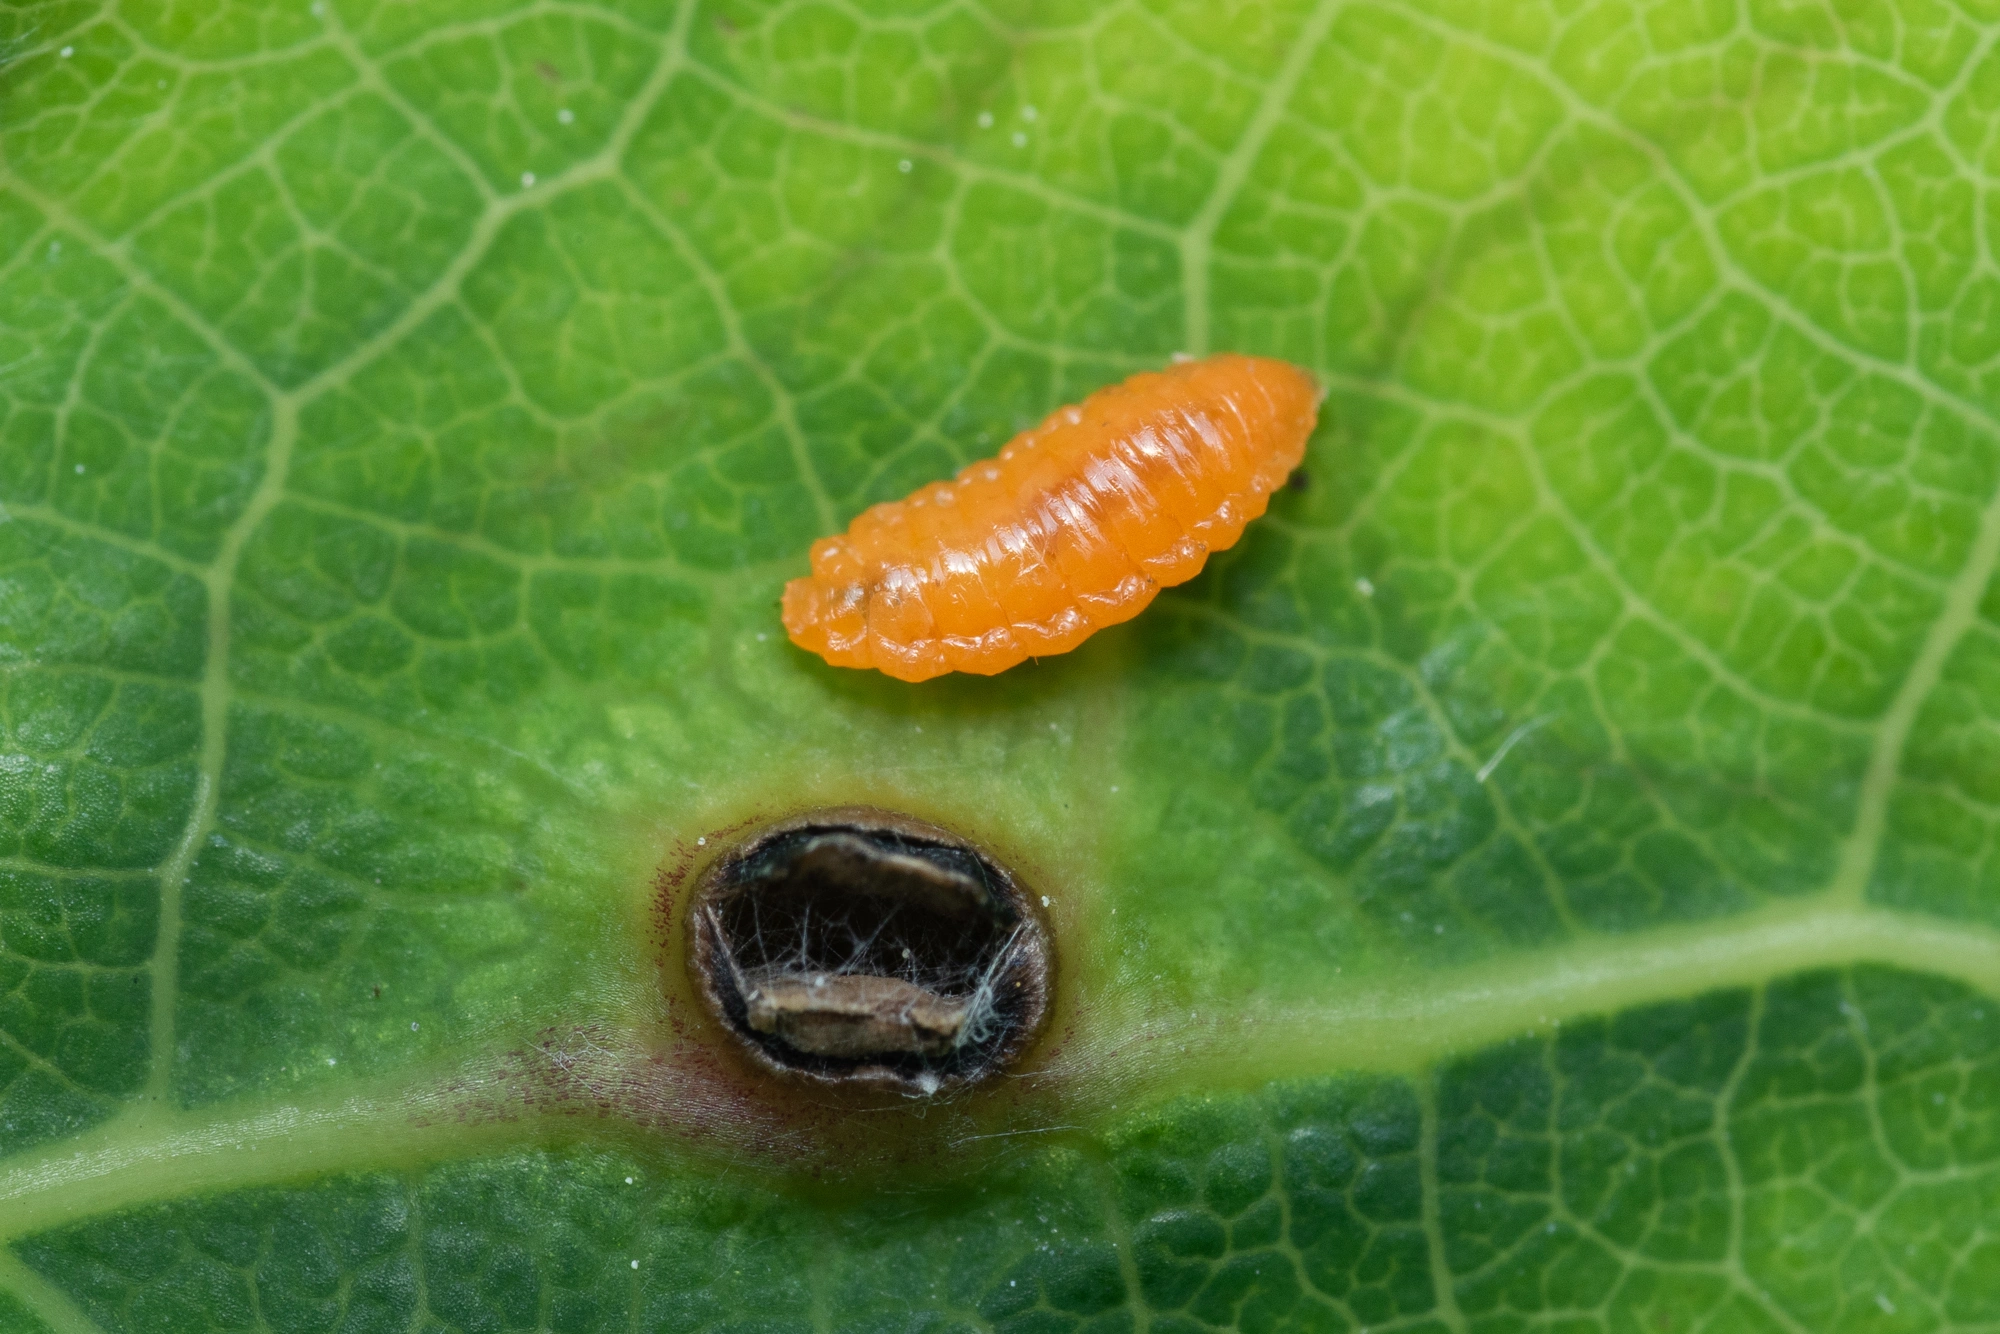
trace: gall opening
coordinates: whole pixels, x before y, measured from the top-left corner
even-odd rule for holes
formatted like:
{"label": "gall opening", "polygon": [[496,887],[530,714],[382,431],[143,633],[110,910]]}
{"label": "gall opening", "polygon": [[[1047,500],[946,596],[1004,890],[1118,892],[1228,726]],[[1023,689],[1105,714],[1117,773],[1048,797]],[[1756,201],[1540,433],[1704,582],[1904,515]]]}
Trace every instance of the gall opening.
{"label": "gall opening", "polygon": [[757,1063],[775,1072],[823,1083],[871,1084],[925,1095],[978,1081],[1002,1069],[1023,1051],[1047,1013],[1051,966],[1046,934],[1015,877],[979,849],[939,827],[884,812],[852,809],[814,813],[764,830],[721,857],[702,878],[691,907],[691,962],[707,1005]]}

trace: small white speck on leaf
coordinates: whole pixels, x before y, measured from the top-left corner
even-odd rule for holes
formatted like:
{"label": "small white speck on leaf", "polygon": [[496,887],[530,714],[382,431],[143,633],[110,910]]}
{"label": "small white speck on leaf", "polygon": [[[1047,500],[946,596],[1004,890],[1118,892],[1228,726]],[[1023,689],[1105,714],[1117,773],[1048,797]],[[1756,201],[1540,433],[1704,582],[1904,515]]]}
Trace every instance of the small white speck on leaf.
{"label": "small white speck on leaf", "polygon": [[74,46],[64,46],[60,51],[61,58],[67,59],[72,57],[74,53]]}
{"label": "small white speck on leaf", "polygon": [[767,633],[759,632],[756,636],[757,642],[766,642],[768,637]]}
{"label": "small white speck on leaf", "polygon": [[1011,135],[1011,141],[1016,148],[1026,147],[1027,140],[1027,136],[1024,132],[1016,131]]}
{"label": "small white speck on leaf", "polygon": [[1365,577],[1359,577],[1354,582],[1354,586],[1363,596],[1372,598],[1376,589],[1372,582]]}
{"label": "small white speck on leaf", "polygon": [[707,841],[704,835],[697,838],[697,846],[705,846]]}
{"label": "small white speck on leaf", "polygon": [[628,1175],[624,1180],[625,1184],[630,1185],[634,1184],[634,1178]]}
{"label": "small white speck on leaf", "polygon": [[1878,1292],[1874,1299],[1878,1307],[1886,1313],[1892,1315],[1896,1313],[1896,1307],[1886,1294]]}
{"label": "small white speck on leaf", "polygon": [[531,188],[536,182],[536,175],[532,172],[523,172],[520,179],[523,188]]}
{"label": "small white speck on leaf", "polygon": [[1051,900],[1049,896],[1043,895],[1040,899],[1041,904],[1044,908],[1051,906]]}
{"label": "small white speck on leaf", "polygon": [[1118,793],[1120,789],[1118,785],[1111,785],[1109,791],[1114,794]]}
{"label": "small white speck on leaf", "polygon": [[636,1270],[640,1267],[638,1260],[635,1259],[630,1262],[632,1270]]}
{"label": "small white speck on leaf", "polygon": [[411,1021],[410,1028],[412,1032],[418,1031],[419,1027],[418,1021]]}
{"label": "small white speck on leaf", "polygon": [[81,475],[85,473],[86,469],[84,464],[78,463],[80,464],[75,465],[75,473]]}
{"label": "small white speck on leaf", "polygon": [[328,1057],[326,1060],[326,1064],[330,1067],[337,1065],[336,1058]]}
{"label": "small white speck on leaf", "polygon": [[566,126],[573,124],[575,117],[572,109],[566,107],[558,110],[557,117],[559,123]]}
{"label": "small white speck on leaf", "polygon": [[1038,109],[1032,104],[1024,104],[1020,110],[1020,117],[1025,121],[1032,123],[1038,118]]}
{"label": "small white speck on leaf", "polygon": [[907,174],[913,171],[913,164],[912,160],[906,158],[899,160],[897,165],[899,172]]}
{"label": "small white speck on leaf", "polygon": [[[977,124],[981,129],[991,128],[994,122],[994,117],[990,111],[982,111],[977,117]],[[67,47],[64,54],[68,54]]]}

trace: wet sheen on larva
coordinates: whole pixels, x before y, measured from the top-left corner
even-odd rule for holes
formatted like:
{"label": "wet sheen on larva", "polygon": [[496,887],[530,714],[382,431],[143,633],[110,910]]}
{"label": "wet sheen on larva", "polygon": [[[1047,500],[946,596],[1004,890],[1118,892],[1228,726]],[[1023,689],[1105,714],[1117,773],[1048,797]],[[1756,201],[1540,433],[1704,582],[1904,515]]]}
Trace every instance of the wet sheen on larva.
{"label": "wet sheen on larva", "polygon": [[837,666],[874,669],[915,682],[955,671],[991,675],[1029,658],[1065,653],[1099,629],[1135,617],[1161,590],[1194,578],[1210,553],[1231,547],[1299,462],[1317,418],[1318,389],[1307,373],[1284,361],[1220,354],[1137,375],[1091,395],[1010,441],[997,456],[858,516],[843,535],[821,539],[811,548],[811,575],[786,585],[782,618],[792,642]]}

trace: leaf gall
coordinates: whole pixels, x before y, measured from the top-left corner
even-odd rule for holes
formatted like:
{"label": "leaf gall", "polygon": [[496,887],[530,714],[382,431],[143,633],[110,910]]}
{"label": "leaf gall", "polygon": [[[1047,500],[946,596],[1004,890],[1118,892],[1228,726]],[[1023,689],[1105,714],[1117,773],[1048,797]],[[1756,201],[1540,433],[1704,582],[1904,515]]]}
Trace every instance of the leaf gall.
{"label": "leaf gall", "polygon": [[712,1015],[735,1036],[753,1063],[772,1073],[819,1083],[876,1085],[924,1095],[979,1082],[1017,1058],[1041,1026],[1049,1005],[1051,954],[1046,931],[1014,875],[978,847],[936,825],[873,809],[847,808],[813,813],[766,828],[722,855],[701,878],[690,908],[689,957],[698,990]]}

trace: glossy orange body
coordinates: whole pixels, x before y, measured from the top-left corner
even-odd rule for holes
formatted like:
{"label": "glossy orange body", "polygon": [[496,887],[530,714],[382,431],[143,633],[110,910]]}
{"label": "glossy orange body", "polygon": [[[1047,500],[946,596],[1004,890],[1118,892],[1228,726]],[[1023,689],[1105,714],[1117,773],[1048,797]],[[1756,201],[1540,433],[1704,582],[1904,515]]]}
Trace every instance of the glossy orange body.
{"label": "glossy orange body", "polygon": [[902,680],[919,681],[954,671],[993,675],[1027,658],[1068,652],[1098,629],[1135,617],[1162,589],[1195,577],[1211,552],[1231,547],[1300,460],[1317,417],[1318,389],[1307,373],[1286,362],[1233,354],[1183,362],[1103,389],[1011,440],[996,457],[858,515],[845,534],[820,540],[811,548],[811,575],[786,585],[782,619],[793,642],[837,666],[878,669]]}

